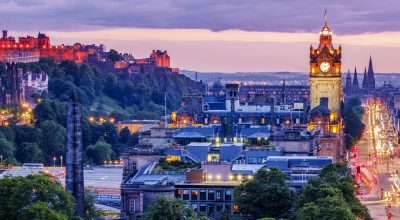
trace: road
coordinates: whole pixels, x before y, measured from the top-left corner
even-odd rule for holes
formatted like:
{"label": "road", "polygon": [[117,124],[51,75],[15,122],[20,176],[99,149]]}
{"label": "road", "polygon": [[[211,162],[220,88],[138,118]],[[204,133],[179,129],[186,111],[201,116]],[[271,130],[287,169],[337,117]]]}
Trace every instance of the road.
{"label": "road", "polygon": [[363,120],[366,127],[362,140],[353,149],[350,156],[356,179],[360,186],[358,190],[359,197],[363,204],[367,205],[373,218],[378,220],[389,219],[400,219],[400,181],[396,171],[400,169],[400,160],[397,156],[397,141],[394,134],[392,126],[390,122],[388,110],[385,103],[377,99],[370,99],[368,105],[365,109],[365,114]]}

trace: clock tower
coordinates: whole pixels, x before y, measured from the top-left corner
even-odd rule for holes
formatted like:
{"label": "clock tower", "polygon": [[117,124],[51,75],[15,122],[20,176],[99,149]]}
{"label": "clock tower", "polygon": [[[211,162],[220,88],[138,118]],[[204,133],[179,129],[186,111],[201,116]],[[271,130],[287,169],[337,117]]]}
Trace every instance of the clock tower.
{"label": "clock tower", "polygon": [[341,69],[341,46],[338,48],[334,48],[332,42],[332,33],[325,19],[324,25],[320,33],[320,39],[319,46],[316,48],[310,47],[310,73],[309,77],[310,85],[310,99],[311,109],[313,109],[321,104],[321,100],[329,105],[328,107],[333,117],[339,117],[340,104],[342,99]]}

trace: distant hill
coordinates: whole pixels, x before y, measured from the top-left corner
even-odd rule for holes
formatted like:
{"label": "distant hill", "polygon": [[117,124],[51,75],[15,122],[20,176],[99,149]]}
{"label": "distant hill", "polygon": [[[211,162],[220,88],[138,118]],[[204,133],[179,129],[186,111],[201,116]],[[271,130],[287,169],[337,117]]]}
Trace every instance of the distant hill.
{"label": "distant hill", "polygon": [[[197,72],[198,77],[198,81],[202,80],[204,82],[208,83],[216,81],[220,78],[224,82],[231,82],[256,83],[281,84],[283,79],[290,84],[308,84],[308,74],[300,72],[242,72],[232,73],[210,72]],[[400,86],[400,73],[375,73],[376,82],[378,86],[382,85],[385,82],[390,82],[396,86]],[[194,80],[195,80],[196,71],[185,70],[181,70],[181,73],[184,74]],[[359,73],[358,77],[360,84],[362,81],[363,73]],[[347,72],[342,74],[343,79],[345,79]]]}

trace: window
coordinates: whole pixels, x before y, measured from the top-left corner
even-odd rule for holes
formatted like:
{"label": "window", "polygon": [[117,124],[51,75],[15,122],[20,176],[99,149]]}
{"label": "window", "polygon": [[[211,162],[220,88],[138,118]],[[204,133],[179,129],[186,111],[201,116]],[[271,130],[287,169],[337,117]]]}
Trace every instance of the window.
{"label": "window", "polygon": [[199,191],[200,193],[200,200],[204,200],[202,201],[206,200],[206,191],[207,190],[203,189]]}
{"label": "window", "polygon": [[136,206],[135,205],[136,203],[134,199],[130,199],[132,200],[129,200],[129,211],[131,212],[135,212],[136,210]]}
{"label": "window", "polygon": [[213,190],[208,190],[208,200],[214,200],[215,198],[215,191]]}
{"label": "window", "polygon": [[216,193],[216,200],[222,200],[222,190],[217,190]]}
{"label": "window", "polygon": [[236,214],[239,212],[239,208],[238,204],[234,204],[233,207],[233,213]]}
{"label": "window", "polygon": [[230,213],[231,206],[229,205],[231,204],[225,204],[225,206],[224,210],[228,213]]}
{"label": "window", "polygon": [[198,200],[198,190],[191,190],[191,200]]}
{"label": "window", "polygon": [[232,199],[232,190],[228,189],[225,191],[225,200],[227,201],[231,201]]}
{"label": "window", "polygon": [[175,189],[175,196],[176,198],[180,198],[181,196],[181,189]]}
{"label": "window", "polygon": [[196,212],[198,211],[198,204],[196,203],[192,203],[191,205],[193,210]]}
{"label": "window", "polygon": [[206,210],[206,204],[205,203],[201,203],[199,206],[199,210],[200,212],[204,212],[205,214]]}
{"label": "window", "polygon": [[208,209],[208,213],[207,211],[208,215],[209,215],[213,213],[214,213],[215,209],[215,207],[214,203],[208,203],[207,205]]}
{"label": "window", "polygon": [[223,205],[221,204],[217,204],[216,206],[216,210],[217,212],[221,212],[223,208]]}
{"label": "window", "polygon": [[189,200],[189,190],[188,189],[184,189],[183,192],[183,200]]}

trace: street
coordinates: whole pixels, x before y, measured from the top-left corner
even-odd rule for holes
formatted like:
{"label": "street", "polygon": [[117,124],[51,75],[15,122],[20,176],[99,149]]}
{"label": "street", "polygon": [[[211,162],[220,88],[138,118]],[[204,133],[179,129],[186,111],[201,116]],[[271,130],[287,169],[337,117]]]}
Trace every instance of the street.
{"label": "street", "polygon": [[396,138],[390,121],[389,114],[386,104],[378,99],[370,99],[366,107],[363,122],[365,125],[365,132],[362,139],[352,150],[350,160],[356,180],[359,185],[357,193],[362,203],[366,205],[370,211],[371,215],[374,219],[400,219],[400,180],[398,174],[398,170],[400,170],[400,161],[397,152],[397,136]]}

